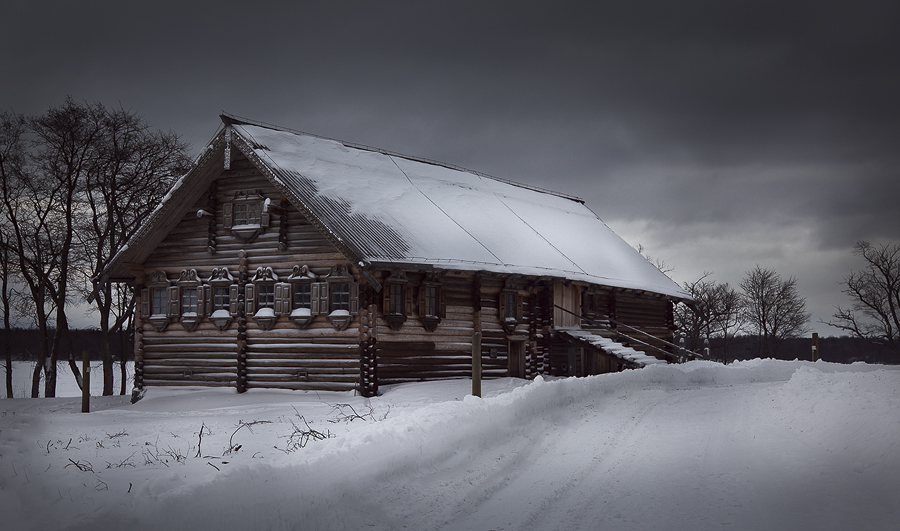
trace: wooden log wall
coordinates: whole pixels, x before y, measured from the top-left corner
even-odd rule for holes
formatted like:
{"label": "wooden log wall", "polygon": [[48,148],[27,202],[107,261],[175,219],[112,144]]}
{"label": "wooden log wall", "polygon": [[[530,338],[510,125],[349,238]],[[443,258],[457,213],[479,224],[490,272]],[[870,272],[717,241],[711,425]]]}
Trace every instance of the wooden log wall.
{"label": "wooden log wall", "polygon": [[[672,342],[674,338],[673,329],[668,318],[671,302],[653,295],[630,292],[620,292],[615,294],[616,304],[616,320],[641,330],[660,340]],[[667,352],[671,349],[662,343],[624,329],[622,333],[649,343]],[[631,347],[657,357],[664,358],[659,352],[639,344],[630,344]]]}
{"label": "wooden log wall", "polygon": [[[462,274],[445,274],[441,280],[441,296],[447,311],[434,331],[427,331],[418,313],[418,305],[414,304],[400,330],[391,329],[384,317],[384,310],[379,303],[376,317],[376,344],[375,349],[378,385],[383,385],[407,381],[459,377],[471,377],[471,339],[475,331],[475,312],[472,304],[473,276]],[[422,286],[425,274],[409,272],[406,290],[412,290],[412,300],[418,300],[418,291]],[[381,271],[380,276],[385,277],[385,273]]]}
{"label": "wooden log wall", "polygon": [[[187,332],[175,318],[161,333],[142,322],[141,344],[143,385],[217,385],[236,386],[240,390],[257,387],[296,389],[345,390],[357,387],[360,378],[359,330],[355,320],[346,330],[340,331],[320,315],[306,329],[298,329],[286,316],[279,317],[272,330],[262,330],[251,317],[241,314],[222,332],[205,317],[194,331]],[[279,279],[287,279],[295,265],[306,265],[321,277],[329,273],[331,266],[348,262],[341,253],[312,225],[245,159],[233,160],[230,170],[224,170],[207,193],[194,204],[144,263],[144,272],[164,271],[170,281],[176,280],[182,269],[196,269],[200,278],[206,280],[214,267],[226,267],[240,285],[239,294],[243,297],[243,286],[259,267],[271,267]],[[232,201],[236,192],[256,190],[285,210],[271,215],[269,227],[250,242],[235,237],[224,225],[222,205]],[[214,228],[210,216],[198,217],[197,210],[207,209],[218,204]]]}
{"label": "wooden log wall", "polygon": [[[483,377],[488,378],[514,375],[533,379],[537,374],[578,375],[617,369],[614,361],[570,349],[570,345],[553,337],[553,326],[577,326],[580,320],[553,308],[555,303],[603,323],[609,316],[666,340],[672,341],[671,304],[655,296],[600,287],[481,273],[447,272],[440,276],[441,297],[446,313],[433,331],[427,329],[413,303],[400,330],[394,330],[384,318],[383,294],[360,282],[360,313],[345,330],[337,330],[323,315],[301,330],[286,316],[279,317],[270,330],[264,330],[242,310],[223,331],[205,318],[189,332],[175,318],[160,332],[145,320],[136,325],[136,385],[211,385],[234,386],[240,391],[256,387],[335,390],[358,389],[368,397],[377,393],[379,385],[418,380],[471,376],[471,340],[474,332],[481,332]],[[270,267],[279,280],[287,279],[294,266],[307,266],[315,275],[326,276],[334,265],[347,264],[347,259],[245,159],[237,159],[217,176],[144,263],[144,276],[163,270],[171,283],[185,269],[195,269],[205,282],[214,267],[227,267],[238,285],[239,300],[243,303],[244,287],[258,267]],[[251,241],[240,239],[225,227],[223,208],[238,192],[259,192],[280,208],[270,214],[269,226]],[[518,296],[520,317],[511,329],[501,318],[501,294],[513,292]],[[425,272],[407,271],[405,283],[414,301],[427,278]],[[382,281],[389,277],[387,270],[370,272]],[[215,214],[197,217],[200,209]],[[350,271],[359,279],[359,272],[350,265]]]}

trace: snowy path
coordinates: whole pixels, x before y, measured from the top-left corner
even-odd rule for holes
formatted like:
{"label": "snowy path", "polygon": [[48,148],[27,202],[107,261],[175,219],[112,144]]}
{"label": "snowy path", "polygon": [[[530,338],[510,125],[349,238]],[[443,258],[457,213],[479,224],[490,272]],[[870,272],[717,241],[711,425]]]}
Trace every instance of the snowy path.
{"label": "snowy path", "polygon": [[[900,372],[894,367],[796,362],[752,361],[724,367],[705,362],[650,368],[591,378],[527,382],[509,379],[486,382],[486,399],[467,396],[468,380],[395,386],[370,402],[350,394],[253,392],[241,396],[227,390],[154,391],[133,407],[115,398],[90,416],[77,415],[78,399],[0,401],[0,509],[25,529],[167,529],[392,529],[470,531],[475,530],[714,529],[761,530],[896,529],[900,508]],[[286,432],[299,414],[332,437],[291,453],[283,453]],[[333,404],[343,402],[376,413],[366,421],[336,422]],[[239,421],[269,420],[237,435],[243,449],[228,455],[220,455]],[[183,462],[160,463],[147,454],[168,449],[187,456]],[[203,458],[194,458],[200,425],[210,430],[203,440]],[[71,462],[93,463],[93,473],[77,470]]]}

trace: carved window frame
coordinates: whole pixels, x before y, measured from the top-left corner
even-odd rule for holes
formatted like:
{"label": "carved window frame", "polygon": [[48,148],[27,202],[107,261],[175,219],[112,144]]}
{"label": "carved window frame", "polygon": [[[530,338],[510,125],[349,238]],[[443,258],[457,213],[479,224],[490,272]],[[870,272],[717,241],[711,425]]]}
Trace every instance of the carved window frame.
{"label": "carved window frame", "polygon": [[[172,294],[172,287],[164,271],[153,271],[141,292],[142,303],[141,308],[142,317],[158,332],[163,331],[171,320],[171,315],[172,306],[170,298]],[[175,287],[176,306],[177,302],[177,287]],[[154,305],[154,297],[159,304]]]}
{"label": "carved window frame", "polygon": [[428,273],[419,288],[418,300],[419,310],[419,317],[425,329],[430,332],[434,332],[442,319],[446,317],[446,306],[440,278],[437,274],[432,273]]}
{"label": "carved window frame", "polygon": [[[275,292],[276,284],[280,285],[278,290],[282,292],[281,283],[271,267],[261,267],[257,268],[253,277],[245,287],[245,313],[251,314],[252,318],[259,328],[263,330],[269,330],[273,328],[278,317],[281,312],[276,313],[276,301]],[[260,297],[264,296],[268,299],[271,290],[272,306],[268,306],[268,300],[261,303]]]}
{"label": "carved window frame", "polygon": [[[349,266],[343,264],[332,266],[330,273],[323,279],[324,283],[316,283],[320,286],[318,294],[320,298],[319,308],[322,314],[325,307],[329,310],[326,319],[338,330],[344,330],[359,312],[359,287],[358,283],[349,270]],[[343,291],[337,292],[336,287],[347,285],[347,308],[336,308],[335,298],[338,293],[343,294]]]}
{"label": "carved window frame", "polygon": [[266,198],[259,189],[251,191],[237,191],[229,202],[223,203],[223,225],[234,237],[247,242],[251,242],[269,226],[271,216],[269,212],[270,199]]}
{"label": "carved window frame", "polygon": [[509,335],[514,333],[517,326],[523,319],[523,299],[519,292],[518,287],[514,278],[511,277],[506,280],[504,288],[500,291],[498,303],[498,319],[503,330]]}
{"label": "carved window frame", "polygon": [[[300,266],[296,264],[287,280],[289,290],[288,297],[288,314],[290,319],[298,328],[302,329],[308,327],[313,321],[318,312],[313,313],[313,287],[317,282],[318,277],[315,273],[311,272],[307,265]],[[302,289],[309,289],[309,301],[307,307],[302,306],[297,299],[298,293]],[[315,290],[318,297],[318,292],[321,288]]]}
{"label": "carved window frame", "polygon": [[[226,267],[222,267],[213,269],[207,282],[210,287],[210,292],[207,307],[210,321],[221,331],[227,329],[238,312],[239,294],[239,287]],[[228,299],[226,303],[224,299],[226,295]]]}
{"label": "carved window frame", "polygon": [[409,312],[410,300],[410,291],[409,281],[404,271],[392,271],[384,281],[383,294],[383,304],[382,311],[384,318],[388,325],[392,330],[399,331],[407,320]]}
{"label": "carved window frame", "polygon": [[172,294],[177,294],[178,316],[183,328],[187,331],[194,331],[200,323],[206,312],[206,302],[209,298],[210,287],[203,284],[195,269],[182,269]]}

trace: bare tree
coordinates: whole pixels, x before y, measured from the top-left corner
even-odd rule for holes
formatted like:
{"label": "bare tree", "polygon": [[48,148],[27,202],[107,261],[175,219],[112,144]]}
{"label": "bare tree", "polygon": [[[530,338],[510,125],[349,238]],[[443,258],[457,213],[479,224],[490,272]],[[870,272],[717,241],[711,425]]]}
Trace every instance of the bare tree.
{"label": "bare tree", "polygon": [[32,378],[31,397],[38,398],[41,379],[48,369],[50,349],[47,339],[52,319],[53,303],[50,294],[52,287],[52,276],[58,264],[47,240],[56,234],[55,196],[48,197],[45,191],[51,191],[42,179],[30,179],[28,173],[26,140],[27,122],[24,117],[6,114],[4,118],[5,130],[10,122],[20,125],[16,136],[6,139],[10,144],[9,149],[16,153],[17,164],[3,164],[2,193],[4,219],[7,232],[4,244],[33,305],[30,314],[43,339],[36,345],[37,362]]}
{"label": "bare tree", "polygon": [[846,331],[873,344],[888,347],[900,355],[900,244],[873,245],[869,242],[861,241],[854,246],[854,253],[862,257],[866,262],[866,267],[861,271],[851,273],[845,281],[846,288],[842,291],[851,298],[852,303],[850,308],[845,309],[838,306],[833,316],[834,320],[825,323]]}
{"label": "bare tree", "polygon": [[[7,398],[13,398],[12,375],[11,338],[13,289],[12,284],[16,269],[10,246],[10,228],[5,217],[0,217],[0,277],[0,303],[2,307],[4,328],[3,341],[3,346],[5,365],[5,383]],[[5,184],[8,174],[11,178],[17,173],[22,161],[21,139],[24,128],[24,120],[5,112],[0,115],[0,176]]]}
{"label": "bare tree", "polygon": [[805,300],[797,291],[797,280],[793,276],[784,281],[773,269],[762,269],[758,264],[753,270],[749,271],[741,283],[744,298],[743,315],[750,329],[760,337],[760,356],[765,357],[774,357],[784,339],[791,337],[798,337],[808,331],[807,325],[810,315],[806,310]]}
{"label": "bare tree", "polygon": [[728,348],[731,341],[742,329],[745,325],[744,316],[744,302],[739,292],[733,288],[727,283],[716,285],[712,300],[714,318],[710,321],[710,329],[713,337],[721,337],[721,355],[718,359],[724,363],[728,363]]}
{"label": "bare tree", "polygon": [[190,162],[187,156],[187,145],[174,133],[153,132],[139,116],[121,109],[108,110],[104,108],[95,163],[86,174],[84,199],[87,215],[79,228],[79,256],[86,265],[82,293],[94,305],[99,315],[101,357],[103,366],[103,395],[113,394],[113,363],[110,346],[112,335],[119,335],[126,330],[134,310],[134,294],[132,288],[123,284],[103,283],[98,286],[94,280],[135,232],[140,224],[158,204],[176,177],[187,171]]}
{"label": "bare tree", "polygon": [[684,288],[696,301],[692,307],[680,303],[675,309],[675,324],[685,337],[687,348],[697,351],[705,346],[706,340],[721,338],[722,353],[721,360],[727,363],[727,348],[729,340],[739,331],[742,325],[742,301],[738,292],[727,283],[720,284],[709,278],[711,273],[705,272],[697,281],[684,283]]}

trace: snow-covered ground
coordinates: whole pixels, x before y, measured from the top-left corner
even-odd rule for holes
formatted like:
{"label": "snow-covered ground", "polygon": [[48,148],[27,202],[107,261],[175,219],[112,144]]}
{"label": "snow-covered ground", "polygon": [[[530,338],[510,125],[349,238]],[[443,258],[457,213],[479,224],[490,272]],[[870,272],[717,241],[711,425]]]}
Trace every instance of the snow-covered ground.
{"label": "snow-covered ground", "polygon": [[706,362],[648,368],[588,378],[486,381],[484,400],[469,396],[470,381],[458,380],[386,387],[383,396],[367,400],[349,393],[252,391],[239,395],[231,389],[152,389],[134,406],[124,397],[93,397],[91,414],[80,414],[80,398],[0,400],[0,511],[4,529],[237,529],[592,530],[598,529],[895,530],[900,522],[900,367],[757,360],[724,366]]}

